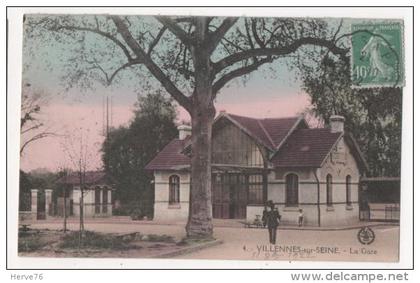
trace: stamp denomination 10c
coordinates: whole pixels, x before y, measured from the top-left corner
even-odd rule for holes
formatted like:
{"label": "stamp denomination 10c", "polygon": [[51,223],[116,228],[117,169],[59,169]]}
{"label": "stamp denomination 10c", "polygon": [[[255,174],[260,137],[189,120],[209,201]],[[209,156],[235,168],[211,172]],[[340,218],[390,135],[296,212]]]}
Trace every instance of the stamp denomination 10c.
{"label": "stamp denomination 10c", "polygon": [[390,21],[378,22],[374,22],[360,23],[351,25],[352,63],[352,72],[351,76],[352,80],[352,87],[359,88],[382,87],[400,87],[404,86],[404,69],[403,46],[403,26],[402,22],[396,21]]}

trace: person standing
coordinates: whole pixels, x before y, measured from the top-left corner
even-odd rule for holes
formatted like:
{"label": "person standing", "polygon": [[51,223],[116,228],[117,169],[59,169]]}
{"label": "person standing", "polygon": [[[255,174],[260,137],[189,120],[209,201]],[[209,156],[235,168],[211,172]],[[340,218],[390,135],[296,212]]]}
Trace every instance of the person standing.
{"label": "person standing", "polygon": [[268,230],[269,234],[269,240],[271,244],[276,244],[277,226],[278,228],[281,218],[281,217],[277,209],[272,201],[268,201],[268,205],[270,208],[270,210],[266,212],[264,216],[263,217],[263,223],[266,223],[267,225]]}
{"label": "person standing", "polygon": [[303,209],[299,209],[298,222],[299,227],[302,227],[303,225],[304,214],[303,213]]}
{"label": "person standing", "polygon": [[265,203],[264,208],[262,215],[262,219],[263,227],[264,229],[267,225],[267,214],[268,212],[267,207],[267,203],[266,205]]}

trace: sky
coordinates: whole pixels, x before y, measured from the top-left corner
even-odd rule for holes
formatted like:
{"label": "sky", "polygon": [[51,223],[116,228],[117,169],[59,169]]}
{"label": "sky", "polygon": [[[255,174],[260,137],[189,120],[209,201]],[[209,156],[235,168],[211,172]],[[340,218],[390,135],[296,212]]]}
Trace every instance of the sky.
{"label": "sky", "polygon": [[[63,74],[62,63],[69,54],[69,47],[55,42],[46,42],[35,39],[25,41],[31,52],[24,50],[23,55],[24,64],[28,65],[23,77],[30,82],[30,86],[24,86],[24,90],[28,93],[42,91],[48,98],[46,103],[41,106],[40,118],[50,130],[56,132],[56,136],[44,138],[30,144],[25,150],[21,158],[21,170],[28,171],[41,168],[51,171],[55,171],[62,167],[74,167],[73,163],[69,155],[69,137],[79,135],[85,137],[90,154],[90,170],[96,170],[102,167],[100,148],[104,138],[103,133],[104,97],[109,96],[112,101],[112,127],[128,125],[133,116],[134,105],[137,99],[138,91],[128,84],[121,84],[117,86],[103,87],[98,83],[94,83],[94,88],[82,92],[77,88],[65,91],[61,83],[61,78]],[[272,74],[270,68],[264,67],[253,73],[245,85],[240,79],[233,81],[219,93],[215,103],[217,111],[223,110],[229,113],[259,118],[285,117],[297,115],[310,105],[309,96],[300,89],[300,83],[295,80],[296,74],[287,68],[284,61],[277,61],[274,65],[277,74]],[[178,122],[190,119],[188,113],[178,106]]]}

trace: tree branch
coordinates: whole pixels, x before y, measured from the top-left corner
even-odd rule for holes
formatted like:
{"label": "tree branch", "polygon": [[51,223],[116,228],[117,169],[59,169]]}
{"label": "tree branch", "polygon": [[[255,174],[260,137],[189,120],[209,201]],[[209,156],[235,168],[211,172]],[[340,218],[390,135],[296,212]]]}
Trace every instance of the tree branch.
{"label": "tree branch", "polygon": [[[224,40],[225,41],[232,46],[237,49],[241,51],[245,51],[246,50],[237,44],[226,38],[222,38],[221,42],[222,44]],[[229,53],[230,54],[232,53],[227,49],[227,50]]]}
{"label": "tree branch", "polygon": [[42,123],[38,123],[40,124],[37,124],[33,126],[26,129],[21,129],[21,134],[24,134],[32,130],[38,129],[39,128],[45,125]]}
{"label": "tree branch", "polygon": [[215,73],[219,72],[225,68],[243,60],[254,57],[259,56],[281,56],[289,54],[294,52],[300,47],[304,45],[314,45],[328,48],[332,53],[338,55],[345,61],[349,60],[347,56],[348,49],[340,48],[336,46],[334,41],[324,39],[309,37],[303,37],[286,46],[282,46],[274,48],[260,48],[248,50],[230,55],[220,60],[214,64]]}
{"label": "tree branch", "polygon": [[251,19],[251,25],[253,37],[254,37],[256,41],[260,48],[265,48],[265,44],[266,45],[260,38],[257,31],[256,21],[255,19]]}
{"label": "tree branch", "polygon": [[234,70],[228,73],[223,76],[217,81],[213,84],[212,90],[213,98],[215,97],[220,89],[230,81],[235,78],[239,77],[252,72],[256,70],[262,65],[266,63],[272,62],[274,59],[273,57],[269,56],[253,63],[247,66],[242,67]]}
{"label": "tree branch", "polygon": [[102,36],[112,41],[120,47],[120,48],[128,59],[128,60],[132,60],[133,59],[125,45],[115,37],[112,35],[106,32],[96,29],[86,27],[68,26],[64,26],[60,25],[52,29],[55,31],[57,31],[61,29],[68,30],[73,31],[71,30],[85,31],[92,32]]}
{"label": "tree branch", "polygon": [[191,102],[189,98],[183,94],[155,63],[145,52],[134,38],[123,21],[119,16],[111,16],[116,26],[118,31],[125,41],[130,48],[143,63],[146,67],[151,73],[162,85],[169,94],[182,106],[188,111],[192,110]]}
{"label": "tree branch", "polygon": [[94,66],[93,67],[89,69],[97,69],[101,71],[104,75],[106,80],[107,85],[111,85],[112,82],[118,73],[122,70],[128,67],[138,64],[142,64],[143,62],[142,60],[138,59],[132,59],[128,62],[122,65],[118,68],[110,75],[105,71],[97,61],[94,57],[92,60],[92,61],[88,59],[85,59],[87,63],[91,64]]}
{"label": "tree branch", "polygon": [[88,70],[97,69],[101,71],[104,75],[108,85],[110,84],[108,73],[103,69],[97,61],[96,59],[93,59],[93,61],[91,61],[87,59],[86,58],[86,62],[92,65],[92,67],[88,68]]}
{"label": "tree branch", "polygon": [[341,18],[340,23],[334,35],[333,36],[333,40],[336,41],[336,38],[341,29],[341,28],[343,24],[343,18],[342,20]]}
{"label": "tree branch", "polygon": [[[28,121],[32,121],[36,119],[32,116],[32,114],[36,114],[38,113],[40,109],[39,106],[35,106],[37,107],[31,109],[26,113],[24,115],[21,119],[21,128],[23,128]],[[22,113],[24,110],[25,109],[22,109]]]}
{"label": "tree branch", "polygon": [[213,32],[211,34],[209,38],[209,49],[211,53],[216,47],[221,40],[231,27],[237,22],[238,18],[234,17],[229,17],[225,19],[224,19],[221,25]]}
{"label": "tree branch", "polygon": [[[255,48],[252,38],[250,34],[249,28],[248,21],[249,20],[245,19],[245,26],[246,36],[248,40],[248,42],[251,48],[251,50],[255,50]],[[253,56],[253,61],[256,62],[257,62],[257,60],[256,56]]]}
{"label": "tree branch", "polygon": [[154,40],[150,43],[147,53],[147,54],[149,57],[154,48],[160,40],[167,28],[166,27],[162,27],[164,28],[160,29],[158,34]]}
{"label": "tree branch", "polygon": [[26,146],[31,143],[37,140],[50,136],[54,136],[57,134],[50,132],[42,132],[44,133],[40,133],[34,136],[28,140],[21,146],[20,151],[20,153],[21,155]]}
{"label": "tree branch", "polygon": [[181,40],[182,43],[189,47],[193,45],[193,41],[189,34],[188,34],[174,21],[168,17],[160,16],[155,16],[155,17],[160,23],[174,34],[177,38]]}
{"label": "tree branch", "polygon": [[113,72],[109,78],[108,83],[109,84],[111,84],[116,75],[122,70],[126,68],[134,65],[141,64],[142,62],[141,60],[137,59],[135,60],[130,61],[132,62],[128,62],[124,64],[118,68]]}
{"label": "tree branch", "polygon": [[269,39],[266,41],[266,45],[268,45],[272,40],[275,36],[277,31],[283,27],[280,25],[279,25],[272,30],[270,30],[265,27],[264,26],[264,30],[268,32],[270,35]]}

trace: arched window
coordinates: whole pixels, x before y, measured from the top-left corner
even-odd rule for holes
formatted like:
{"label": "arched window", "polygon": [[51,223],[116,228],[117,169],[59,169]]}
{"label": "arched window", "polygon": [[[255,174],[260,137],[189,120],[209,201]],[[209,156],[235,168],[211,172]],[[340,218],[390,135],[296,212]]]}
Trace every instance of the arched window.
{"label": "arched window", "polygon": [[332,189],[333,189],[332,181],[332,177],[329,173],[326,178],[327,194],[327,204],[328,206],[332,206],[333,202],[333,193]]}
{"label": "arched window", "polygon": [[348,175],[346,177],[346,203],[349,207],[352,204],[351,199],[351,177],[352,176]]}
{"label": "arched window", "polygon": [[180,199],[180,181],[179,176],[175,175],[173,175],[169,177],[169,202],[170,204],[174,204],[179,203]]}
{"label": "arched window", "polygon": [[298,176],[295,174],[288,174],[286,177],[286,206],[297,206],[298,204],[298,181],[299,183]]}

